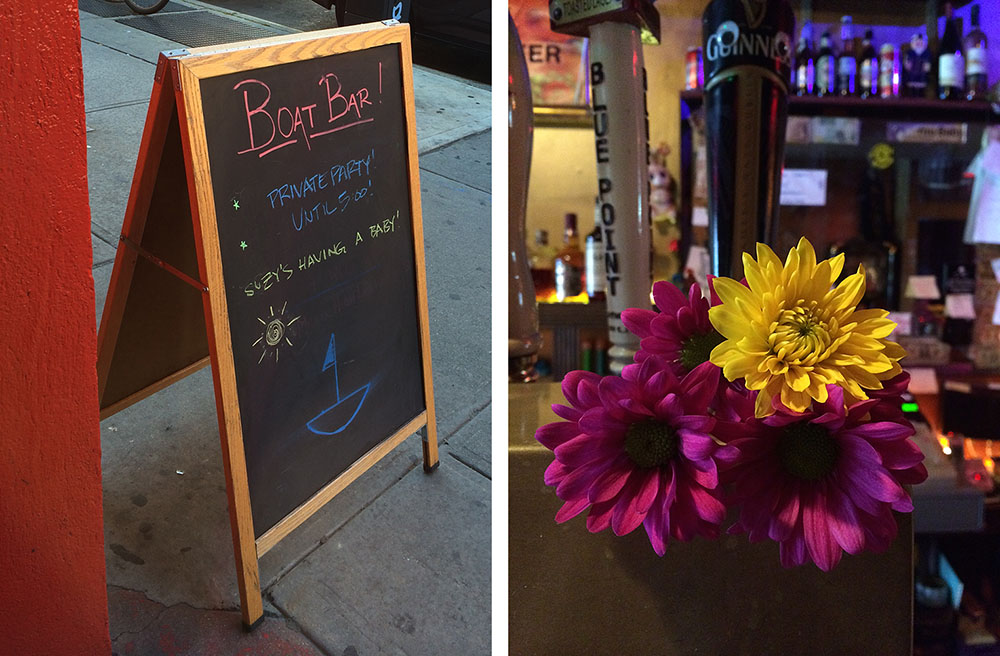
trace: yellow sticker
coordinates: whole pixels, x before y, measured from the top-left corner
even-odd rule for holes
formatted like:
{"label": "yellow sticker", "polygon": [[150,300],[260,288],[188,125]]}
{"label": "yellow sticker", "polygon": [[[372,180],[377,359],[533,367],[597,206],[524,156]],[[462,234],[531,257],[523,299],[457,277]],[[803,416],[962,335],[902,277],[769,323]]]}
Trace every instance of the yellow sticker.
{"label": "yellow sticker", "polygon": [[869,151],[868,158],[871,165],[877,169],[886,169],[892,166],[894,162],[894,148],[886,143],[878,143]]}

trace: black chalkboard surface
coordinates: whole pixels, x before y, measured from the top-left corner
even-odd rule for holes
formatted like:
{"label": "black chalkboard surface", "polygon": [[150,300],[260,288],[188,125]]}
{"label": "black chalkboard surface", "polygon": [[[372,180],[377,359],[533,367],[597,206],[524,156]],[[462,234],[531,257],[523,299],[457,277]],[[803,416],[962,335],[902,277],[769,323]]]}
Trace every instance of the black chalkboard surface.
{"label": "black chalkboard surface", "polygon": [[399,47],[392,44],[200,80],[202,103],[255,535],[259,537],[372,448],[424,409],[417,294]]}

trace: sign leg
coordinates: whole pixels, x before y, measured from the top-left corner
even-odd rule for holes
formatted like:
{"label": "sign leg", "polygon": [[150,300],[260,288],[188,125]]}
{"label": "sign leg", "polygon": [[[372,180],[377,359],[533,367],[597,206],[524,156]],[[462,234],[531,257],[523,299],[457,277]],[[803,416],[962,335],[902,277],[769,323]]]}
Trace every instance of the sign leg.
{"label": "sign leg", "polygon": [[423,456],[424,462],[423,466],[425,472],[429,473],[438,468],[439,464],[436,428],[431,423],[421,428],[419,432],[422,436]]}

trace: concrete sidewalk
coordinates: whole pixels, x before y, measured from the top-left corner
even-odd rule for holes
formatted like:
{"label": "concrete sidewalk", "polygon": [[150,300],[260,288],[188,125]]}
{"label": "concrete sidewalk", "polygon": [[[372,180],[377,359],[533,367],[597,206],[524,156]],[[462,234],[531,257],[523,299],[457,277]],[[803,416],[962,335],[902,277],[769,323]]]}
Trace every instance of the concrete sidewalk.
{"label": "concrete sidewalk", "polygon": [[[433,365],[442,466],[430,476],[422,471],[419,437],[413,436],[262,558],[260,564],[267,619],[251,635],[242,632],[211,373],[205,369],[102,422],[105,534],[112,644],[115,654],[225,655],[230,654],[408,654],[488,654],[490,649],[490,200],[490,90],[483,85],[418,68],[414,72]],[[97,315],[101,315],[142,132],[158,52],[188,45],[137,29],[135,19],[97,16],[80,0]],[[168,4],[171,22],[196,29],[206,14],[272,33],[297,31],[294,25],[280,25],[188,0]],[[304,16],[316,11],[312,0],[281,0]],[[332,12],[315,20],[332,20]]]}

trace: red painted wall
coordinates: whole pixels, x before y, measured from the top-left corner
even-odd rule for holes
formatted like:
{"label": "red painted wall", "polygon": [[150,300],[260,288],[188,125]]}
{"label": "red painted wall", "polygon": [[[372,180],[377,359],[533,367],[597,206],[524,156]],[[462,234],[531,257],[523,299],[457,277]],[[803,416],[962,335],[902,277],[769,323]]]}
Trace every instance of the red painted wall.
{"label": "red painted wall", "polygon": [[0,654],[110,654],[102,524],[100,437],[97,408],[95,301],[93,287],[79,15],[75,2],[68,0],[0,3],[0,350]]}

